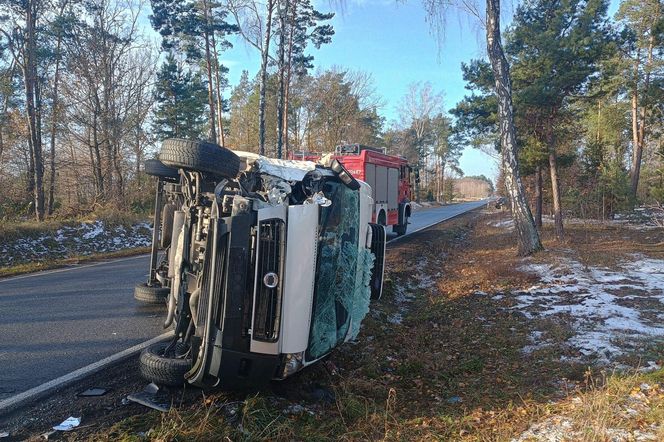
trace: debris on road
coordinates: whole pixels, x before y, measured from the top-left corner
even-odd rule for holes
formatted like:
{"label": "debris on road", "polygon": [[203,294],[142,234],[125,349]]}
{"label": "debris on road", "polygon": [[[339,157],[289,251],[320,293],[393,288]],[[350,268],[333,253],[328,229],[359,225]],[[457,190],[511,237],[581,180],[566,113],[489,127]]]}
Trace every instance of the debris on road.
{"label": "debris on road", "polygon": [[163,403],[157,402],[157,395],[159,391],[159,387],[155,383],[150,383],[141,392],[128,395],[126,399],[128,400],[156,410],[162,412],[169,412],[170,407],[167,403]]}
{"label": "debris on road", "polygon": [[69,417],[59,425],[52,427],[54,430],[59,431],[70,431],[80,425],[81,419],[76,417]]}
{"label": "debris on road", "polygon": [[98,387],[93,387],[77,394],[78,397],[97,397],[105,395],[109,390],[104,388]]}
{"label": "debris on road", "polygon": [[0,438],[6,438],[10,436],[11,435],[7,432],[0,432]]}

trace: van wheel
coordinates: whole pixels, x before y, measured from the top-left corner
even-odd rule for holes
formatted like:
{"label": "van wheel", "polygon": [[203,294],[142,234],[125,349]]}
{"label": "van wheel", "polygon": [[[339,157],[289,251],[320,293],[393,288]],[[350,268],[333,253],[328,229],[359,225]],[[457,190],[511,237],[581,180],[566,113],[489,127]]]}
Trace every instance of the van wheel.
{"label": "van wheel", "polygon": [[179,173],[177,169],[165,165],[160,161],[156,159],[149,159],[144,162],[144,170],[146,174],[157,177],[164,180],[169,181],[175,182],[179,181]]}
{"label": "van wheel", "polygon": [[170,292],[170,288],[166,287],[156,286],[150,286],[145,283],[142,283],[135,286],[134,293],[134,298],[138,301],[145,303],[154,304],[164,304],[168,295]]}
{"label": "van wheel", "polygon": [[159,158],[167,166],[206,173],[217,177],[226,178],[233,178],[237,176],[240,168],[240,160],[238,156],[230,150],[217,144],[209,142],[187,140],[174,138],[172,139],[167,139],[163,141]]}
{"label": "van wheel", "polygon": [[159,385],[172,386],[182,386],[185,381],[184,375],[191,369],[191,359],[183,357],[186,351],[186,346],[181,343],[176,344],[175,348],[167,356],[164,352],[171,342],[161,342],[150,346],[144,349],[141,353],[139,360],[139,367],[141,375],[147,380],[155,383]]}

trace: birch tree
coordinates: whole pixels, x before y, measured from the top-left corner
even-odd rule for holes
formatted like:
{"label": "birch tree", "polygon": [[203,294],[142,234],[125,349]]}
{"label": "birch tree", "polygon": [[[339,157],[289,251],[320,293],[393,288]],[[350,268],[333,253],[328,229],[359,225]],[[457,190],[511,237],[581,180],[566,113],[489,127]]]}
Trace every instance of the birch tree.
{"label": "birch tree", "polygon": [[[501,152],[501,161],[505,184],[510,202],[517,235],[517,246],[519,255],[529,255],[542,249],[540,238],[531,212],[526,197],[519,169],[516,133],[512,95],[512,86],[509,66],[503,49],[500,24],[500,0],[486,0],[484,18],[482,18],[481,8],[471,2],[459,1],[459,5],[466,8],[467,12],[482,20],[485,27],[485,32],[487,52],[494,76],[494,92],[498,100],[499,118],[499,128]],[[425,8],[435,25],[442,26],[446,12],[454,3],[447,0],[423,0]]]}

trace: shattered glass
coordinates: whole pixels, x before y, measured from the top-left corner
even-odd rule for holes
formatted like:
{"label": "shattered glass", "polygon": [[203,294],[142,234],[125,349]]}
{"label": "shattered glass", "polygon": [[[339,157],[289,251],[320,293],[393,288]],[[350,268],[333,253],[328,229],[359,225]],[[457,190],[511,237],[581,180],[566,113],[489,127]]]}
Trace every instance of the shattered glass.
{"label": "shattered glass", "polygon": [[313,317],[308,349],[310,359],[322,357],[345,338],[352,324],[351,336],[356,336],[359,331],[359,324],[368,311],[370,270],[374,259],[370,251],[358,248],[359,232],[359,192],[351,190],[342,184],[335,182],[330,182],[325,184],[324,195],[333,202],[330,206],[321,206],[321,219],[316,282],[314,296]]}
{"label": "shattered glass", "polygon": [[369,307],[371,294],[370,282],[371,278],[371,274],[376,256],[368,249],[362,247],[359,253],[357,274],[354,295],[354,301],[351,316],[351,331],[349,339],[352,340],[356,338],[359,333],[361,322],[369,311]]}

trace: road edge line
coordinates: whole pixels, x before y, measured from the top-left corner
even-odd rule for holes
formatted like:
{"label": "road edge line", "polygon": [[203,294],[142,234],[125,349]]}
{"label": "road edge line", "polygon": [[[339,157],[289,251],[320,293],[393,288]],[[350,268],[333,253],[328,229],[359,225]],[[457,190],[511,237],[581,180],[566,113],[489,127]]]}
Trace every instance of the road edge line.
{"label": "road edge line", "polygon": [[173,336],[173,331],[169,331],[149,340],[131,347],[64,375],[18,394],[4,400],[0,401],[0,416],[8,413],[24,405],[28,402],[33,401],[50,393],[57,389],[63,388],[83,378],[100,371],[110,365],[134,355],[150,345],[163,341]]}
{"label": "road edge line", "polygon": [[467,210],[459,213],[442,220],[441,220],[420,228],[411,232],[406,233],[406,235],[396,237],[388,241],[387,244],[394,243],[398,241],[406,238],[411,235],[439,224],[444,222],[449,221],[463,215],[480,208],[484,206],[484,204]]}

